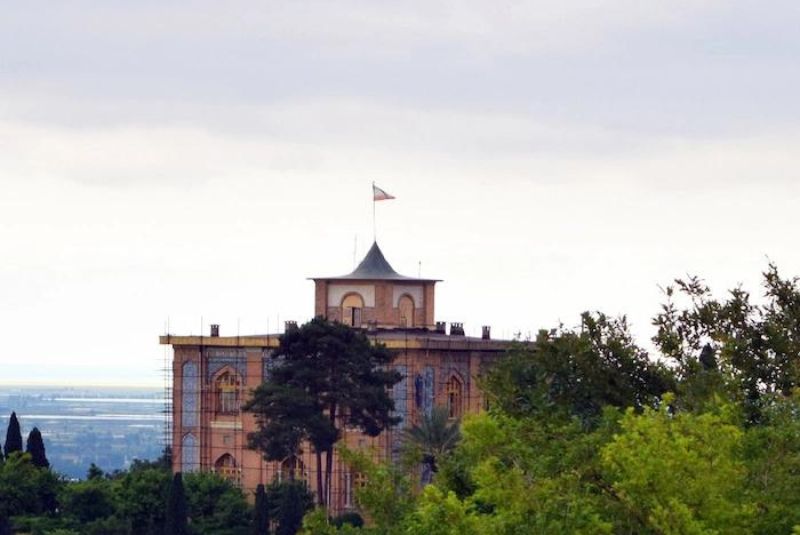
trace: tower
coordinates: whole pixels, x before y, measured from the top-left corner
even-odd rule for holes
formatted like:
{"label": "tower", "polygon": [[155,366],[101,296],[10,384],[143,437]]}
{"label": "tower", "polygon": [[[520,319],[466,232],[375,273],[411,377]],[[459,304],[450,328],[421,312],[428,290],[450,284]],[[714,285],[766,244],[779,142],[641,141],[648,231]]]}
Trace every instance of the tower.
{"label": "tower", "polygon": [[378,245],[375,241],[367,254],[352,273],[335,277],[314,277],[315,287],[315,316],[320,316],[355,327],[380,328],[384,329],[399,328],[434,328],[435,284],[441,280],[409,277],[398,274],[387,261]]}

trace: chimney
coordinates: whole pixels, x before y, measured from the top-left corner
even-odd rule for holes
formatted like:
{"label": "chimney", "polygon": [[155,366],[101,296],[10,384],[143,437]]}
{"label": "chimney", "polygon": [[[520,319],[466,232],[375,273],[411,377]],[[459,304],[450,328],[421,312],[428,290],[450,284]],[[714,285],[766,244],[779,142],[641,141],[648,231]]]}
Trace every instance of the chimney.
{"label": "chimney", "polygon": [[289,320],[291,321],[285,321],[284,330],[284,332],[287,332],[291,330],[297,329],[297,321],[293,321]]}
{"label": "chimney", "polygon": [[490,331],[491,333],[491,327],[489,326],[482,326],[482,339],[486,340],[490,340],[491,338]]}
{"label": "chimney", "polygon": [[439,334],[446,334],[446,322],[441,321],[437,321],[436,323],[435,321],[435,332]]}
{"label": "chimney", "polygon": [[450,327],[450,335],[453,336],[463,336],[464,332],[463,323],[459,322],[451,322]]}
{"label": "chimney", "polygon": [[211,324],[210,327],[210,336],[213,337],[219,337],[219,324]]}

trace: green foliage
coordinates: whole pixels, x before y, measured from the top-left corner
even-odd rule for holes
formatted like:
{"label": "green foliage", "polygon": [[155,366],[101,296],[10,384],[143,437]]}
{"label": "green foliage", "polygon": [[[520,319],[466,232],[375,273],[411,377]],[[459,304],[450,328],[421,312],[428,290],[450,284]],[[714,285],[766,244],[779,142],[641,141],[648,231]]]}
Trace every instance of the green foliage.
{"label": "green foliage", "polygon": [[9,533],[17,533],[35,535],[48,535],[54,531],[58,530],[67,529],[58,519],[50,515],[39,516],[34,515],[15,516],[9,525]]}
{"label": "green foliage", "polygon": [[540,416],[548,420],[558,416],[567,419],[576,415],[586,424],[592,424],[598,420],[604,406],[641,408],[655,405],[660,395],[669,390],[672,385],[671,375],[665,368],[652,362],[645,351],[634,343],[625,318],[612,319],[600,313],[592,314],[582,313],[580,330],[576,331],[564,328],[539,332],[534,343],[519,343],[489,370],[482,384],[491,405],[504,413],[519,417]]}
{"label": "green foliage", "polygon": [[341,446],[339,450],[343,460],[353,472],[363,474],[365,482],[363,487],[355,489],[355,496],[358,507],[370,521],[371,525],[377,533],[387,534],[402,533],[402,525],[405,518],[414,509],[414,502],[412,477],[408,472],[409,466],[377,462],[365,452],[349,450]]}
{"label": "green foliage", "polygon": [[188,524],[188,511],[184,486],[181,471],[174,474],[167,497],[164,532],[168,535],[188,535],[189,531]]}
{"label": "green foliage", "polygon": [[467,505],[456,497],[453,492],[446,492],[433,485],[425,486],[416,509],[409,515],[404,532],[413,535],[477,535],[491,532],[486,520],[472,513]]}
{"label": "green foliage", "polygon": [[317,453],[317,499],[322,504],[332,481],[333,447],[340,437],[339,424],[355,427],[374,437],[399,420],[391,414],[395,406],[387,390],[401,379],[397,372],[386,368],[393,358],[383,345],[373,345],[363,332],[318,317],[298,328],[290,329],[281,336],[279,346],[273,355],[275,362],[268,379],[254,391],[252,399],[242,408],[255,414],[259,429],[248,437],[250,446],[263,452],[267,460],[278,461],[298,453],[302,441],[307,440]]}
{"label": "green foliage", "polygon": [[258,484],[255,495],[255,501],[253,517],[253,527],[252,531],[253,535],[268,535],[270,523],[269,512],[269,507],[266,496],[264,484]]}
{"label": "green foliage", "polygon": [[312,510],[303,518],[302,529],[299,533],[303,535],[340,535],[339,529],[330,523],[327,512],[324,508],[319,507]]}
{"label": "green foliage", "polygon": [[250,532],[251,518],[251,512],[243,491],[216,473],[192,473],[185,476],[184,483],[188,505],[188,515],[192,520],[191,524],[192,532],[198,535],[227,535],[246,534]]}
{"label": "green foliage", "polygon": [[[463,439],[454,452],[469,480],[472,493],[461,498],[465,511],[480,518],[479,526],[487,533],[607,533],[610,526],[601,513],[608,505],[608,498],[602,491],[603,482],[598,479],[598,451],[612,436],[617,412],[611,411],[602,417],[595,431],[587,432],[579,420],[547,423],[538,418],[519,419],[501,414],[484,414],[466,418],[462,428]],[[438,503],[451,508],[458,495],[448,487],[449,479],[437,478],[437,483],[450,493]]]}
{"label": "green foliage", "polygon": [[19,515],[39,515],[52,513],[57,507],[56,497],[63,482],[54,474],[48,470],[38,468],[32,463],[30,455],[14,451],[0,466],[0,518],[10,518]]}
{"label": "green foliage", "polygon": [[13,452],[21,452],[23,447],[21,431],[19,422],[16,413],[12,412],[7,429],[4,450],[5,457],[8,458]]}
{"label": "green foliage", "polygon": [[717,414],[670,413],[666,402],[660,410],[646,409],[644,414],[636,415],[629,409],[621,421],[622,430],[602,452],[603,466],[617,496],[629,515],[637,519],[649,531],[655,533],[750,533],[749,523],[754,512],[743,499],[743,490],[747,471],[742,453],[743,433],[725,407]]}
{"label": "green foliage", "polygon": [[93,463],[92,462],[87,472],[87,479],[92,480],[102,479],[105,474],[103,470]]}
{"label": "green foliage", "polygon": [[129,471],[116,476],[113,486],[117,509],[120,517],[124,519],[133,533],[145,535],[159,534],[164,527],[167,498],[172,478],[171,472],[156,464],[145,462],[136,462]]}
{"label": "green foliage", "polygon": [[341,528],[347,525],[351,526],[355,528],[359,528],[364,526],[364,520],[361,515],[355,512],[351,511],[341,514],[331,519],[331,524],[337,528]]}
{"label": "green foliage", "polygon": [[753,528],[753,533],[766,534],[778,534],[789,533],[794,525],[800,525],[800,402],[796,394],[789,398],[777,398],[764,409],[762,425],[750,427],[746,431],[744,439],[744,453],[748,470],[746,485],[748,495],[754,504],[756,512]]}
{"label": "green foliage", "polygon": [[[665,356],[674,362],[681,384],[678,401],[689,408],[702,410],[703,397],[697,394],[708,390],[742,404],[749,423],[759,423],[764,405],[772,394],[791,395],[793,389],[800,386],[800,287],[796,278],[785,279],[780,276],[775,265],[771,264],[763,276],[766,302],[762,305],[752,304],[749,293],[740,288],[731,289],[726,299],[715,299],[709,287],[696,277],[676,281],[665,290],[667,301],[653,321],[658,330],[653,340]],[[718,372],[709,374],[707,365],[703,367],[700,357],[706,344],[718,358]],[[713,389],[707,386],[710,379]]]}
{"label": "green foliage", "polygon": [[36,466],[42,468],[48,468],[50,464],[46,457],[45,448],[41,433],[35,426],[29,434],[26,444],[26,452],[31,455],[32,463]]}
{"label": "green foliage", "polygon": [[109,517],[115,513],[116,509],[111,481],[100,478],[93,478],[85,481],[75,482],[65,486],[59,496],[59,500],[64,516],[72,519],[80,525],[86,524]]}
{"label": "green foliage", "polygon": [[450,421],[447,408],[438,406],[433,408],[430,415],[422,415],[420,422],[403,431],[404,446],[418,453],[422,457],[422,461],[428,465],[433,473],[438,471],[437,460],[441,459],[454,448],[460,438],[459,423]]}
{"label": "green foliage", "polygon": [[313,508],[314,504],[313,496],[304,482],[300,481],[289,481],[279,482],[275,481],[265,488],[266,501],[269,508],[269,518],[276,522],[275,535],[293,535],[298,532],[302,524],[304,515]]}

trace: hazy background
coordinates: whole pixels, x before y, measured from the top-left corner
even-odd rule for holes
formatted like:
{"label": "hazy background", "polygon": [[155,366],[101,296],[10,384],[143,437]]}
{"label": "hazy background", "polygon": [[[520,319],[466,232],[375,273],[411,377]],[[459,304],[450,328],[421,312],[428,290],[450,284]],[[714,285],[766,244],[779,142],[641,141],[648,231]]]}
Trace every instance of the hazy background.
{"label": "hazy background", "polygon": [[687,273],[702,275],[720,292],[740,282],[755,293],[768,256],[787,274],[799,274],[800,127],[800,4],[793,2],[721,1],[421,2],[173,2],[155,1],[6,2],[0,21],[0,382],[157,383],[165,354],[157,339],[169,323],[172,333],[195,334],[218,322],[224,335],[267,332],[288,318],[303,321],[313,315],[313,286],[306,276],[342,274],[352,269],[355,238],[359,260],[372,241],[371,180],[398,198],[378,205],[379,242],[392,265],[404,274],[443,278],[437,294],[437,319],[464,322],[469,334],[491,324],[496,338],[576,321],[582,309],[628,314],[641,343],[653,335],[649,323],[661,299],[659,286]]}

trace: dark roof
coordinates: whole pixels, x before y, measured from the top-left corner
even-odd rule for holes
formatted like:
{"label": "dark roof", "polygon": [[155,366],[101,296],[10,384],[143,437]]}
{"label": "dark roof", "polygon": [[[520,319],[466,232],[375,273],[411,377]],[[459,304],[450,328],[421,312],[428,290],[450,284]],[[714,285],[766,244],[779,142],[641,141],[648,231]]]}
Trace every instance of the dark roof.
{"label": "dark roof", "polygon": [[314,277],[314,279],[325,280],[389,280],[438,282],[438,279],[429,279],[409,277],[398,274],[387,261],[377,243],[375,241],[372,246],[364,258],[352,273],[346,275],[333,277]]}

